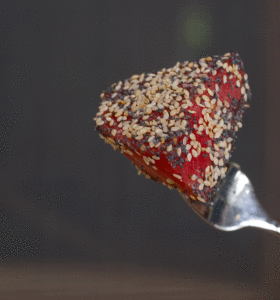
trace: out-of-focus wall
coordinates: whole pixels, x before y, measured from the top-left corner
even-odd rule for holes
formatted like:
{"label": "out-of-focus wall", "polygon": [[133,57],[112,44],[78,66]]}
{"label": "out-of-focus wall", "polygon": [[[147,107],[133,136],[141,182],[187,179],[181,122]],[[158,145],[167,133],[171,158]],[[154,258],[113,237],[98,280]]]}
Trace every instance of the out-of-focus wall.
{"label": "out-of-focus wall", "polygon": [[[280,134],[280,120],[279,116],[280,106],[280,93],[279,89],[280,73],[279,71],[280,63],[279,59],[280,55],[280,41],[279,37],[280,27],[280,5],[279,1],[271,1],[267,3],[268,5],[268,10],[265,28],[267,37],[265,41],[266,52],[265,59],[266,64],[265,69],[266,80],[264,81],[265,89],[265,97],[263,101],[267,104],[264,111],[265,117],[264,127],[265,133],[263,141],[265,148],[262,168],[263,172],[261,187],[262,202],[270,213],[276,218],[280,219],[279,206],[280,186],[278,180],[280,176]],[[264,267],[263,272],[264,276],[263,285],[263,299],[275,299],[280,297],[280,240],[271,235],[264,235],[264,242],[265,246],[264,253]]]}
{"label": "out-of-focus wall", "polygon": [[[0,223],[0,260],[4,265],[17,261],[31,262],[37,260],[96,263],[119,262],[176,269],[186,273],[219,274],[225,278],[252,283],[263,283],[264,273],[276,272],[279,244],[266,233],[251,229],[230,233],[219,232],[202,222],[186,205],[179,194],[140,176],[128,160],[103,142],[94,129],[93,118],[99,107],[99,94],[113,83],[135,74],[171,66],[180,61],[196,59],[202,56],[238,51],[244,61],[253,94],[252,104],[244,116],[244,126],[239,133],[233,158],[251,179],[263,204],[275,217],[279,217],[278,185],[275,180],[279,165],[276,132],[279,127],[277,99],[277,14],[272,0],[270,12],[266,1],[166,1],[68,1],[6,1],[2,4],[0,37],[1,43],[0,118]],[[277,294],[277,289],[270,293]]]}

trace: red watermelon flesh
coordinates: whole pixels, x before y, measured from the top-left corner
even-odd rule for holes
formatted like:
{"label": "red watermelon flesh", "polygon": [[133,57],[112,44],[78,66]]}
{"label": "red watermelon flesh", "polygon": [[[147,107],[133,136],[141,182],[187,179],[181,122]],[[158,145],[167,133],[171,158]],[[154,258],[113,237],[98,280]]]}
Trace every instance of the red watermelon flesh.
{"label": "red watermelon flesh", "polygon": [[173,68],[163,69],[159,72],[137,75],[113,85],[101,94],[102,102],[96,117],[96,127],[102,137],[116,149],[118,149],[133,161],[139,172],[164,184],[171,188],[177,188],[191,199],[206,203],[212,200],[227,169],[227,165],[229,161],[238,129],[242,127],[242,117],[251,95],[248,83],[248,76],[244,72],[243,63],[237,53],[228,53],[224,55],[203,58],[196,62],[177,63]]}

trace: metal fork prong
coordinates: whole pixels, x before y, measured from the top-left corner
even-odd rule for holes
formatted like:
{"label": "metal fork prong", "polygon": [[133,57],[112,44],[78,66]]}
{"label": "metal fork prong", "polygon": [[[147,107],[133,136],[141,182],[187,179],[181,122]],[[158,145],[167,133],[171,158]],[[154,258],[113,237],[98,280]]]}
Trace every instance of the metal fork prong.
{"label": "metal fork prong", "polygon": [[182,194],[183,198],[196,213],[204,220],[216,228],[225,231],[232,231],[240,229],[244,227],[255,227],[274,232],[280,237],[280,224],[275,220],[270,217],[260,204],[255,194],[253,186],[247,176],[242,172],[237,164],[232,163],[215,198],[210,204],[204,204],[197,201],[191,201],[186,195]]}

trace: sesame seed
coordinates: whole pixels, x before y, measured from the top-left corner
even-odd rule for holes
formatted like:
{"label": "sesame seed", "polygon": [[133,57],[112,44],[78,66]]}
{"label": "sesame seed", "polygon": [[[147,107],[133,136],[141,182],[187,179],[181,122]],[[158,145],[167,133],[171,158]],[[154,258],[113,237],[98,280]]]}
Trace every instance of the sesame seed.
{"label": "sesame seed", "polygon": [[161,142],[160,142],[154,146],[156,147],[157,149],[161,144]]}
{"label": "sesame seed", "polygon": [[173,179],[168,178],[166,179],[167,183],[172,184],[176,183],[172,180]]}
{"label": "sesame seed", "polygon": [[189,91],[188,90],[184,90],[185,97],[188,98],[189,98]]}
{"label": "sesame seed", "polygon": [[212,107],[211,106],[209,102],[205,102],[205,106],[208,108]]}
{"label": "sesame seed", "polygon": [[152,110],[149,106],[146,110],[146,112],[148,115],[152,113]]}
{"label": "sesame seed", "polygon": [[216,63],[217,66],[222,67],[223,65],[221,61],[219,59]]}
{"label": "sesame seed", "polygon": [[169,116],[168,112],[165,112],[163,117],[166,121],[169,117]]}
{"label": "sesame seed", "polygon": [[102,119],[97,119],[96,124],[99,126],[104,124],[104,120],[103,122]]}
{"label": "sesame seed", "polygon": [[194,174],[194,175],[191,176],[191,180],[194,181],[198,178],[198,176]]}
{"label": "sesame seed", "polygon": [[181,148],[178,148],[177,151],[178,156],[181,156],[182,151]]}
{"label": "sesame seed", "polygon": [[214,71],[213,69],[212,74],[214,77],[217,73],[217,71],[215,70]]}
{"label": "sesame seed", "polygon": [[226,148],[226,141],[220,141],[219,143],[219,147],[224,148]]}
{"label": "sesame seed", "polygon": [[134,156],[133,152],[128,149],[126,149],[125,152],[130,155],[132,156],[133,154]]}
{"label": "sesame seed", "polygon": [[206,200],[199,196],[197,196],[197,198],[200,202],[205,203],[206,203]]}
{"label": "sesame seed", "polygon": [[218,151],[219,151],[219,146],[216,144],[214,144],[214,148]]}
{"label": "sesame seed", "polygon": [[[230,143],[234,140],[232,139],[234,138],[229,137],[228,139],[227,137],[227,142]],[[230,144],[230,145],[231,145],[232,144]]]}
{"label": "sesame seed", "polygon": [[210,99],[207,95],[203,95],[202,97],[205,101],[209,101],[210,103]]}
{"label": "sesame seed", "polygon": [[160,157],[154,156],[151,157],[155,160],[160,160]]}
{"label": "sesame seed", "polygon": [[144,163],[145,162],[148,166],[150,163],[150,162],[146,156],[143,156]]}
{"label": "sesame seed", "polygon": [[194,149],[192,149],[192,153],[193,157],[197,157],[198,155],[197,151]]}
{"label": "sesame seed", "polygon": [[177,174],[173,174],[174,177],[182,181],[182,177],[181,176]]}
{"label": "sesame seed", "polygon": [[182,126],[183,128],[187,125],[187,121],[186,120],[182,120],[181,124],[181,128]]}
{"label": "sesame seed", "polygon": [[143,135],[144,134],[149,130],[151,129],[149,128],[143,128],[139,130],[139,135]]}
{"label": "sesame seed", "polygon": [[156,128],[155,131],[156,134],[161,134],[162,132],[163,131],[159,128]]}
{"label": "sesame seed", "polygon": [[196,138],[194,134],[192,132],[190,135],[190,139],[192,140],[196,140]]}
{"label": "sesame seed", "polygon": [[227,78],[225,74],[223,77],[223,82],[224,84],[227,83]]}
{"label": "sesame seed", "polygon": [[191,161],[192,157],[191,153],[188,153],[187,158],[189,162]]}
{"label": "sesame seed", "polygon": [[[223,104],[219,98],[217,101],[217,102],[220,107],[224,106],[223,105]],[[218,114],[222,113],[220,112],[219,110]]]}
{"label": "sesame seed", "polygon": [[214,138],[220,138],[221,134],[222,134],[223,130],[218,131],[216,134],[215,132]]}
{"label": "sesame seed", "polygon": [[210,186],[211,184],[209,181],[205,180],[204,183],[205,186]]}
{"label": "sesame seed", "polygon": [[217,183],[217,181],[213,181],[213,183],[211,183],[210,187],[213,188]]}
{"label": "sesame seed", "polygon": [[218,157],[214,157],[213,161],[215,165],[218,165],[219,163],[218,159],[216,158]]}
{"label": "sesame seed", "polygon": [[210,89],[208,88],[207,90],[210,96],[214,96],[214,92]]}
{"label": "sesame seed", "polygon": [[197,180],[199,184],[203,184],[203,179],[202,178],[198,178]]}
{"label": "sesame seed", "polygon": [[171,111],[170,114],[172,116],[176,115],[177,111],[177,109],[176,111],[175,109]]}
{"label": "sesame seed", "polygon": [[207,166],[205,170],[205,173],[208,174],[210,173],[210,166]]}
{"label": "sesame seed", "polygon": [[226,167],[224,168],[222,168],[221,171],[221,176],[222,176],[226,173],[227,169]]}

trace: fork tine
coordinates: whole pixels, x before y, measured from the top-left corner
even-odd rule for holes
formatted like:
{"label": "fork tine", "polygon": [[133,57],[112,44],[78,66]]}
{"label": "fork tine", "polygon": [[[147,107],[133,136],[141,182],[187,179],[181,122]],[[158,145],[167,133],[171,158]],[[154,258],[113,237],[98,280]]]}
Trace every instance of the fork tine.
{"label": "fork tine", "polygon": [[280,237],[280,224],[269,216],[261,206],[255,194],[253,186],[247,176],[240,170],[240,166],[234,163],[232,163],[220,187],[220,189],[216,197],[212,203],[203,204],[197,201],[193,201],[185,194],[181,193],[182,196],[187,203],[195,212],[198,215],[209,224],[220,230],[227,231],[232,231],[240,229],[244,227],[255,227],[274,232]]}

